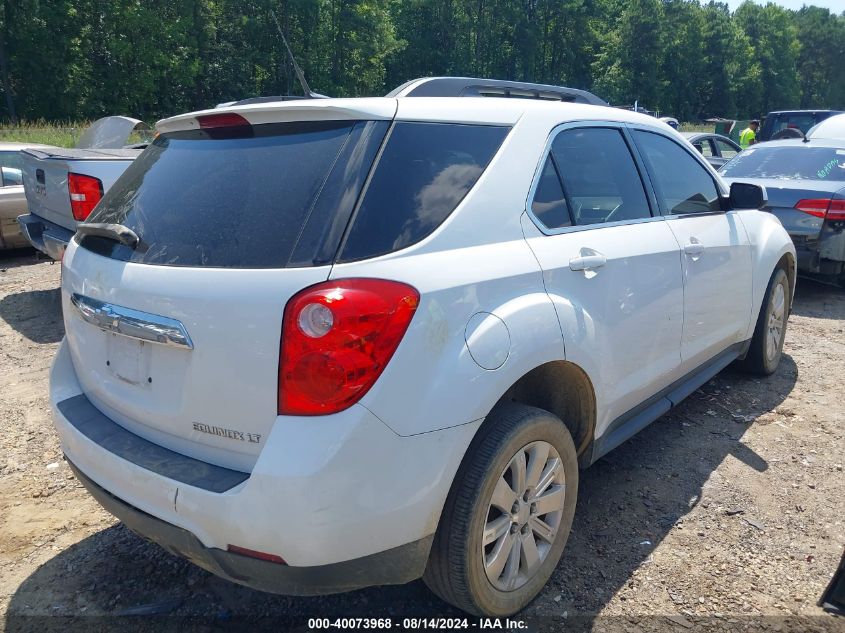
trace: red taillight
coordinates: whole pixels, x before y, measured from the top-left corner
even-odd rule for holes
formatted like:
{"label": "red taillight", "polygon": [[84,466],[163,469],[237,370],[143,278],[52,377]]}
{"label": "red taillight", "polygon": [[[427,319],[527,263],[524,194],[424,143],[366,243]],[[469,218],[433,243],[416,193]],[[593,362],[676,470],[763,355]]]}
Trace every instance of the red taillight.
{"label": "red taillight", "polygon": [[202,115],[197,117],[201,129],[210,129],[232,127],[237,127],[250,126],[249,121],[237,113],[222,113],[218,114]]}
{"label": "red taillight", "polygon": [[72,212],[74,219],[81,222],[87,219],[93,209],[103,196],[103,189],[102,182],[97,178],[85,175],[73,173],[68,173],[68,188]]}
{"label": "red taillight", "polygon": [[230,552],[274,563],[286,565],[286,561],[281,557],[277,555],[258,551],[229,544],[226,549]]}
{"label": "red taillight", "polygon": [[845,200],[819,199],[804,199],[795,204],[795,208],[812,216],[833,221],[840,221],[845,220]]}
{"label": "red taillight", "polygon": [[370,389],[384,369],[401,341],[419,303],[419,293],[412,287],[399,282],[376,279],[346,279],[322,283],[308,288],[291,298],[285,309],[280,350],[278,409],[279,415],[324,415],[344,410],[356,402]]}
{"label": "red taillight", "polygon": [[826,219],[830,221],[841,221],[845,220],[845,200],[831,200]]}

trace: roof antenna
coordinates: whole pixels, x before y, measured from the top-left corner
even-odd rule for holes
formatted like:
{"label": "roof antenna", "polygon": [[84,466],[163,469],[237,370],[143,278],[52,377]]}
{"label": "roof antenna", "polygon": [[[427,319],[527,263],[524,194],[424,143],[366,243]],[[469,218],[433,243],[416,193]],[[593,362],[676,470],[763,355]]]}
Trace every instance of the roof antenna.
{"label": "roof antenna", "polygon": [[284,44],[306,98],[328,98],[324,95],[312,92],[307,82],[301,69],[296,61],[275,13],[272,9],[270,13],[274,21],[280,36]]}

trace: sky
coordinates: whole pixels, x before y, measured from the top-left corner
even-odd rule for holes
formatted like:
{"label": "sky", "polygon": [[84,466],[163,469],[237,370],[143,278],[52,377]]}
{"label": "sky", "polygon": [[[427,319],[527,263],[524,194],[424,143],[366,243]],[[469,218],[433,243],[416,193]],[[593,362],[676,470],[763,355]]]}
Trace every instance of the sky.
{"label": "sky", "polygon": [[[790,9],[799,9],[806,4],[827,8],[836,13],[840,13],[845,11],[845,0],[773,0],[775,3]],[[745,0],[726,0],[732,11],[736,9]],[[766,4],[765,0],[754,0],[759,4]]]}

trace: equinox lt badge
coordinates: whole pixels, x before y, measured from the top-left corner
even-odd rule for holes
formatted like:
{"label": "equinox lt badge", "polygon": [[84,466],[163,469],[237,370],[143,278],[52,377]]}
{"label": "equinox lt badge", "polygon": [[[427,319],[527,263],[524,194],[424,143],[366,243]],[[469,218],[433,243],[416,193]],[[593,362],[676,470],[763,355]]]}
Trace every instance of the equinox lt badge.
{"label": "equinox lt badge", "polygon": [[216,436],[252,443],[260,443],[261,435],[224,428],[201,423],[193,422],[193,429],[200,432]]}

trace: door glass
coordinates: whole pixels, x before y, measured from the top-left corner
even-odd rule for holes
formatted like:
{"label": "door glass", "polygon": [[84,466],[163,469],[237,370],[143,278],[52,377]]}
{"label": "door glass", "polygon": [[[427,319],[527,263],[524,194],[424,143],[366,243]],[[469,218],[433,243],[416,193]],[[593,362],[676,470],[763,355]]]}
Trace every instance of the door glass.
{"label": "door glass", "polygon": [[635,129],[634,135],[648,165],[657,194],[667,211],[672,214],[683,214],[720,211],[719,193],[712,178],[705,168],[677,143],[661,135]]}
{"label": "door glass", "polygon": [[572,225],[567,203],[555,165],[550,155],[546,161],[535,192],[531,207],[534,216],[548,229],[554,229]]}
{"label": "door glass", "polygon": [[621,221],[652,217],[643,185],[630,151],[620,131],[612,128],[575,128],[560,132],[553,142],[552,152],[567,195],[574,225],[582,225]]}
{"label": "door glass", "polygon": [[711,157],[715,155],[711,143],[710,139],[702,139],[694,144],[694,145],[704,157]]}
{"label": "door glass", "polygon": [[2,187],[11,186],[22,186],[22,170],[6,166],[0,167],[0,171],[2,171]]}
{"label": "door glass", "polygon": [[732,158],[738,153],[736,149],[731,145],[726,142],[717,139],[716,141],[721,157],[726,158]]}

